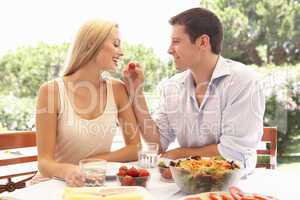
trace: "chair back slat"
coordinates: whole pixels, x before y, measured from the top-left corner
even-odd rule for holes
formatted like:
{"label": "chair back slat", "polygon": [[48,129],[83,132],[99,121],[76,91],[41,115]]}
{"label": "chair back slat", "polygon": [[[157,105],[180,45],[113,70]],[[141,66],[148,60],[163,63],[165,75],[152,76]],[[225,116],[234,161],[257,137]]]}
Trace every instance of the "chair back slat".
{"label": "chair back slat", "polygon": [[[0,150],[5,150],[16,149],[21,148],[36,147],[36,133],[33,131],[16,131],[14,132],[0,132]],[[23,168],[19,170],[17,167],[17,172],[12,172],[9,170],[0,176],[0,179],[6,179],[9,181],[5,184],[0,186],[0,193],[6,191],[11,192],[17,189],[25,187],[25,182],[29,180],[32,177],[28,177],[17,182],[13,182],[11,178],[27,175],[31,175],[36,173],[36,170],[32,169],[28,170],[27,168],[23,169]],[[13,156],[9,158],[4,158],[0,159],[0,167],[8,168],[10,169],[16,165],[26,163],[31,164],[37,160],[37,155],[24,155],[16,156],[18,157]],[[34,163],[33,167],[36,164]]]}
{"label": "chair back slat", "polygon": [[36,146],[36,136],[34,131],[19,131],[17,132],[4,132],[0,133],[0,139],[1,137],[0,144],[0,150],[14,149],[19,148],[32,147]]}
{"label": "chair back slat", "polygon": [[275,169],[277,165],[277,128],[275,127],[264,127],[262,139],[263,142],[268,143],[269,143],[269,148],[267,149],[257,149],[257,154],[260,155],[269,155],[270,157],[270,162],[268,163],[259,163],[255,166],[258,167],[264,167],[270,169]]}

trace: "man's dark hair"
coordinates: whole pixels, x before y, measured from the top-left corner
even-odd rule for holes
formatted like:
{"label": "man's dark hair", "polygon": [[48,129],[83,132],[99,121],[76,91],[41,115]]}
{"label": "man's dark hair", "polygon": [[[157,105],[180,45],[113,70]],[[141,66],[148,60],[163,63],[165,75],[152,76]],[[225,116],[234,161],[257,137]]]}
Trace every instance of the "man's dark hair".
{"label": "man's dark hair", "polygon": [[221,50],[222,46],[223,34],[223,29],[222,24],[217,16],[212,12],[206,9],[198,7],[199,8],[193,8],[185,11],[173,17],[168,21],[172,25],[182,25],[185,27],[185,31],[189,36],[190,39],[192,43],[194,43],[198,37],[204,34],[208,35],[210,39],[210,44],[212,48],[212,52],[216,54],[219,54]]}

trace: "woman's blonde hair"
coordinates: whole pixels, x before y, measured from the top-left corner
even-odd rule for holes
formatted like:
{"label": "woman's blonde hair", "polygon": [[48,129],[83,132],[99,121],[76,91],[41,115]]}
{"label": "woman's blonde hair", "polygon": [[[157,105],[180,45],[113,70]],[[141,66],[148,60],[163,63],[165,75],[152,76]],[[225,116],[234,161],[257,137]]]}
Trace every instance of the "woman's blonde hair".
{"label": "woman's blonde hair", "polygon": [[117,29],[117,24],[105,20],[95,19],[86,22],[81,26],[69,50],[65,65],[65,69],[62,76],[66,76],[72,74],[82,66],[86,64],[94,58],[102,48],[104,42],[111,33]]}

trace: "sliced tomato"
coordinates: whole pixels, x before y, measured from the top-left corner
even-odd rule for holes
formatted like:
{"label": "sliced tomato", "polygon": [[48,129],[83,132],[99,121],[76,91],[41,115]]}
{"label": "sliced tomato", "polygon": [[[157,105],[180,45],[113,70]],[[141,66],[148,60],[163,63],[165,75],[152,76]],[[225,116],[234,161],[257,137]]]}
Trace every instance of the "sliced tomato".
{"label": "sliced tomato", "polygon": [[271,197],[270,197],[258,194],[254,194],[254,197],[258,200],[272,200],[275,198]]}
{"label": "sliced tomato", "polygon": [[238,188],[233,186],[229,188],[229,191],[234,200],[241,200],[244,195],[244,193]]}
{"label": "sliced tomato", "polygon": [[220,194],[222,200],[233,200],[233,198],[228,194],[224,192]]}
{"label": "sliced tomato", "polygon": [[240,199],[243,200],[256,200],[256,198],[255,197],[251,195],[246,195],[248,196],[244,196]]}
{"label": "sliced tomato", "polygon": [[201,200],[201,198],[199,197],[189,197],[185,198],[185,200]]}
{"label": "sliced tomato", "polygon": [[219,200],[218,195],[215,193],[209,193],[209,195],[208,195],[210,200]]}

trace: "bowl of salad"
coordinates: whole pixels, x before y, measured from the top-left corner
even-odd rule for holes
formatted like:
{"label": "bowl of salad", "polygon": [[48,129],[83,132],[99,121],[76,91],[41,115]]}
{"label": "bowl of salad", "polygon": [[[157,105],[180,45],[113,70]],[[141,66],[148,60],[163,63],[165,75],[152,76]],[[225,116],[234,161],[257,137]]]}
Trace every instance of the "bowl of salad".
{"label": "bowl of salad", "polygon": [[168,161],[165,159],[161,159],[158,164],[158,168],[160,175],[160,180],[164,182],[174,182],[172,176],[169,166],[169,162],[170,163],[173,161]]}
{"label": "bowl of salad", "polygon": [[176,162],[171,162],[169,167],[171,171],[172,176],[177,186],[184,192],[188,194],[192,194],[204,192],[219,191],[228,191],[229,186],[233,185],[241,178],[243,174],[243,170],[236,163],[227,161],[219,157],[202,158],[198,156],[183,160],[179,160]]}

